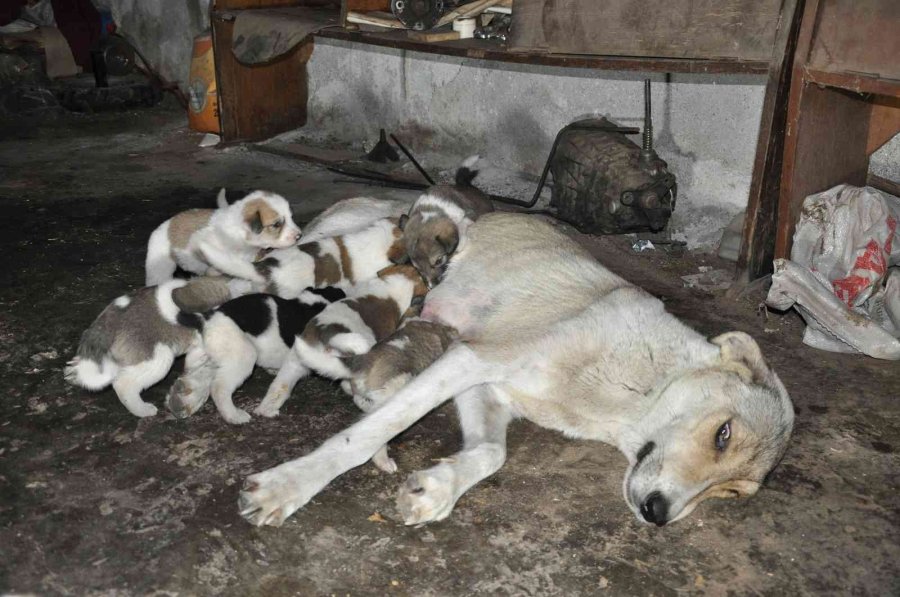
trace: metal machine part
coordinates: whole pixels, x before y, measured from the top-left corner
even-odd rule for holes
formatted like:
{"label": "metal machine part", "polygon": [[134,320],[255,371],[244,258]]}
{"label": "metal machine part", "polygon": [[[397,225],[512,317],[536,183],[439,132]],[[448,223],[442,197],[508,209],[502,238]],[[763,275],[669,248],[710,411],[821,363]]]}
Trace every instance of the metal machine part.
{"label": "metal machine part", "polygon": [[675,176],[668,172],[666,162],[658,157],[652,146],[652,125],[650,113],[650,84],[645,81],[645,122],[642,146],[636,144],[625,136],[638,133],[638,128],[620,127],[605,118],[578,121],[563,128],[558,135],[547,164],[553,175],[551,206],[557,209],[557,217],[574,225],[583,232],[598,234],[612,234],[643,231],[658,231],[665,228],[675,206],[677,191]]}
{"label": "metal machine part", "polygon": [[430,29],[436,24],[442,15],[444,10],[444,0],[391,0],[391,10],[395,17],[408,28],[419,31]]}
{"label": "metal machine part", "polygon": [[494,39],[506,42],[511,24],[511,16],[506,14],[494,15],[489,24],[477,28],[473,36],[478,39]]}

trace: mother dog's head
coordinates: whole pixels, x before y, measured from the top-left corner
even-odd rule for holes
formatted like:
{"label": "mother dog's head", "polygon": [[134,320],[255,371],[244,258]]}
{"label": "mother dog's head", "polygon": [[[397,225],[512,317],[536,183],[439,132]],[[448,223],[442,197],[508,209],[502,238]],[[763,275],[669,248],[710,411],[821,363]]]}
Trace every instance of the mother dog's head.
{"label": "mother dog's head", "polygon": [[654,405],[637,426],[636,453],[628,454],[631,463],[624,482],[625,499],[639,520],[661,526],[686,516],[702,501],[711,497],[740,497],[755,494],[767,474],[778,462],[786,449],[793,425],[794,413],[790,398],[778,377],[767,365],[756,342],[746,333],[730,332],[712,339],[712,343],[720,347],[719,357],[705,368],[695,369],[671,379],[657,389]]}

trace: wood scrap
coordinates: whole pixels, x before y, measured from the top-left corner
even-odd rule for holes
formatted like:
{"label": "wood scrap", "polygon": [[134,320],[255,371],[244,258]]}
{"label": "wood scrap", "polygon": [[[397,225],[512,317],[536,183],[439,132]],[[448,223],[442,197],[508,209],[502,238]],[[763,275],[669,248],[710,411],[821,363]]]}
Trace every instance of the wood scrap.
{"label": "wood scrap", "polygon": [[460,39],[460,33],[456,31],[426,32],[414,31],[410,30],[407,34],[409,38],[418,41],[431,43],[436,42],[457,40]]}
{"label": "wood scrap", "polygon": [[353,11],[349,11],[346,18],[347,22],[362,25],[369,25],[387,28],[402,29],[406,28],[398,19],[374,16],[370,13],[361,13]]}

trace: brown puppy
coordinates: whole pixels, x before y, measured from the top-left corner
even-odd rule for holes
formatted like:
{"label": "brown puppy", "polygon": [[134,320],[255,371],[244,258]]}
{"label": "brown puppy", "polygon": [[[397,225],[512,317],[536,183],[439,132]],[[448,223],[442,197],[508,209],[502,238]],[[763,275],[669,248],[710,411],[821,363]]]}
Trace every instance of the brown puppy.
{"label": "brown puppy", "polygon": [[472,182],[479,172],[472,169],[479,156],[473,156],[465,161],[457,171],[454,185],[440,185],[432,187],[415,201],[408,215],[400,218],[400,226],[403,231],[407,252],[412,263],[424,277],[430,288],[440,282],[450,258],[464,244],[467,227],[482,215],[494,211],[490,199],[481,191],[473,186]]}

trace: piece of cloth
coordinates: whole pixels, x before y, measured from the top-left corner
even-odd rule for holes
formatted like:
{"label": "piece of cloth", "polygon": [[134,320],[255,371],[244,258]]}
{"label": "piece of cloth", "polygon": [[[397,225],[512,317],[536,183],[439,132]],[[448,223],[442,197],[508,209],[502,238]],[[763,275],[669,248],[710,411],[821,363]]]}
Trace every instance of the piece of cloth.
{"label": "piece of cloth", "polygon": [[67,41],[75,61],[79,65],[87,72],[92,72],[91,49],[96,47],[100,39],[101,31],[101,21],[99,13],[90,0],[52,0],[53,12],[58,28]]}
{"label": "piece of cloth", "polygon": [[233,33],[232,50],[238,61],[247,64],[258,64],[268,62],[286,53],[318,31],[338,24],[338,14],[332,10],[325,10],[309,7],[293,7],[240,11],[236,16]]}

